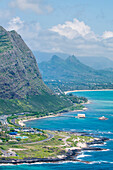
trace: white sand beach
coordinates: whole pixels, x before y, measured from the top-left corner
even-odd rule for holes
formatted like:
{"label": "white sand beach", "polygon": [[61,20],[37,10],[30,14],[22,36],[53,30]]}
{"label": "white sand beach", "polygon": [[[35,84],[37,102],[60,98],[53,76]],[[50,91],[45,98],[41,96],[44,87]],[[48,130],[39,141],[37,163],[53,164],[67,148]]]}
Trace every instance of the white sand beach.
{"label": "white sand beach", "polygon": [[79,92],[92,91],[113,91],[113,89],[99,89],[95,90],[79,90],[67,91],[63,92],[66,94],[74,92]]}

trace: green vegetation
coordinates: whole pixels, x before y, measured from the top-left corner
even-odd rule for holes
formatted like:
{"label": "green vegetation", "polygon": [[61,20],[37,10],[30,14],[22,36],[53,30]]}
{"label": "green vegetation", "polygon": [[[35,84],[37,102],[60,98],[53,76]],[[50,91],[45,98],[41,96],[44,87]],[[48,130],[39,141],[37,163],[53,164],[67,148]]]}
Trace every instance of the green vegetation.
{"label": "green vegetation", "polygon": [[[11,128],[10,131],[8,131],[2,128],[2,130],[5,130],[1,132],[0,131],[0,136],[1,144],[3,145],[7,144],[5,145],[9,144],[7,145],[13,144],[17,144],[30,143],[40,141],[48,138],[48,135],[47,134],[42,132],[41,130],[37,132],[38,131],[31,133],[33,132],[29,133],[31,132],[24,132],[21,130],[18,131],[19,136],[14,137],[16,136],[14,135],[8,135],[12,132]],[[21,138],[24,136],[26,138]],[[14,131],[15,133],[15,130]]]}
{"label": "green vegetation", "polygon": [[0,53],[7,52],[5,51],[9,51],[13,48],[12,44],[10,40],[7,32],[4,32],[4,30],[1,26],[0,28]]}
{"label": "green vegetation", "polygon": [[76,104],[76,106],[74,110],[81,110],[85,107],[84,106],[80,104]]}
{"label": "green vegetation", "polygon": [[72,102],[77,104],[86,103],[88,102],[88,99],[84,97],[78,97],[74,95],[71,93],[70,94],[69,92],[68,97]]}
{"label": "green vegetation", "polygon": [[[8,152],[9,152],[10,149],[15,152],[18,156],[10,156],[10,158],[16,158],[20,159],[29,158],[41,158],[56,157],[64,155],[66,155],[67,150],[66,149],[66,148],[70,148],[74,146],[77,147],[77,143],[80,142],[84,143],[89,142],[94,140],[94,138],[93,137],[81,136],[75,133],[63,132],[53,131],[49,131],[45,130],[43,135],[45,135],[48,133],[50,133],[54,135],[53,138],[47,141],[40,143],[34,143],[28,144],[24,143],[25,141],[27,142],[25,138],[24,141],[23,143],[18,145],[18,143],[15,145],[14,145],[10,143],[8,145],[4,144],[0,144],[0,149],[4,150]],[[30,134],[29,133],[28,138],[36,139],[36,134]],[[0,159],[2,159],[2,156],[0,156]],[[38,135],[37,135],[38,137],[40,136]],[[43,138],[40,139],[43,140]],[[20,131],[19,133],[21,133]],[[31,140],[33,141],[35,140]]]}
{"label": "green vegetation", "polygon": [[66,96],[61,96],[51,95],[47,93],[46,93],[42,95],[40,95],[30,96],[25,99],[0,99],[0,113],[3,114],[3,113],[7,114],[11,113],[29,112],[39,112],[37,113],[43,112],[44,114],[50,112],[55,112],[64,108],[70,107],[72,104],[67,98]]}
{"label": "green vegetation", "polygon": [[65,108],[72,106],[72,103],[64,96],[58,96],[54,94],[53,93],[44,83],[43,81],[40,73],[34,56],[31,51],[26,44],[25,44],[20,35],[19,35],[14,31],[6,31],[4,28],[0,27],[0,81],[0,114],[10,114],[24,112],[37,112],[40,114],[46,114],[49,112],[56,112]]}
{"label": "green vegetation", "polygon": [[43,78],[46,85],[55,92],[57,93],[61,91],[64,92],[64,91],[73,90],[84,90],[105,89],[113,89],[113,71],[98,70],[94,70],[94,69],[82,63],[74,56],[70,56],[66,59],[64,60],[57,56],[53,56],[52,59],[46,62],[39,63],[39,67],[42,73]]}
{"label": "green vegetation", "polygon": [[[57,155],[62,155],[60,154],[64,152],[65,154],[65,151],[60,148],[55,146],[53,147],[45,147],[41,145],[38,145],[38,147],[36,146],[35,148],[31,146],[28,150],[18,151],[16,152],[19,157],[19,159],[27,158],[31,157],[29,158],[44,158],[53,157],[57,157]],[[40,148],[41,146],[41,150]]]}
{"label": "green vegetation", "polygon": [[[113,82],[111,81],[112,82],[107,82],[107,79],[106,82],[104,82],[102,81],[101,83],[95,82],[78,82],[74,80],[66,81],[62,80],[64,81],[60,80],[61,81],[57,80],[52,81],[50,80],[46,80],[44,81],[47,86],[56,93],[59,93],[61,90],[62,92],[66,91],[79,90],[94,90],[109,89],[113,89]],[[59,90],[60,88],[60,91]]]}
{"label": "green vegetation", "polygon": [[79,136],[71,135],[71,136],[68,140],[67,138],[67,142],[71,143],[70,142],[72,143],[70,144],[74,147],[76,147],[78,142],[83,143],[85,143],[93,141],[94,138],[93,137],[83,136]]}
{"label": "green vegetation", "polygon": [[10,139],[10,138],[7,133],[7,132],[2,131],[1,133],[0,131],[0,141],[1,139],[3,143],[7,143]]}

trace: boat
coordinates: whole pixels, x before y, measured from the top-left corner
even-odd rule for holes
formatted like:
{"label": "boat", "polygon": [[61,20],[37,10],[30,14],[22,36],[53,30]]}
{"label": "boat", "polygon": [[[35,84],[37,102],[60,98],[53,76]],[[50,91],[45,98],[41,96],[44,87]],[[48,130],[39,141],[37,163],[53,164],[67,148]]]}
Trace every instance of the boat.
{"label": "boat", "polygon": [[99,120],[107,120],[109,119],[104,116],[101,117],[99,117]]}

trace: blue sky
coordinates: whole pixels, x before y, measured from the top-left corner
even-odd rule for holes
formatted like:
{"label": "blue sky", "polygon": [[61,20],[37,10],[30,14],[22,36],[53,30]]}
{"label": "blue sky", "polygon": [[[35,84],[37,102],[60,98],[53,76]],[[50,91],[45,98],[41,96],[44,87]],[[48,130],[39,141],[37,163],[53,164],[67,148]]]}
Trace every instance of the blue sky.
{"label": "blue sky", "polygon": [[113,9],[112,11],[113,5],[113,0],[0,0],[0,25],[4,27],[9,31],[15,29],[23,38],[32,50],[48,52],[59,52],[71,54],[75,54],[77,56],[104,56],[113,59]]}

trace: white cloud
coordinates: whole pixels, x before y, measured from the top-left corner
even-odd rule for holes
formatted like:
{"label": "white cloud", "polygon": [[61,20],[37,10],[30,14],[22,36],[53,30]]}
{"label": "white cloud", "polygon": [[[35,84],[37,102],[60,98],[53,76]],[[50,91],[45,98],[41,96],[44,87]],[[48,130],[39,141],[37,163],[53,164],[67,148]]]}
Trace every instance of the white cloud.
{"label": "white cloud", "polygon": [[14,7],[18,8],[17,7],[22,10],[31,10],[38,14],[41,14],[47,12],[49,13],[52,12],[53,8],[49,5],[44,3],[43,0],[12,0],[10,4],[12,6],[10,7],[16,8]]}
{"label": "white cloud", "polygon": [[75,18],[73,21],[74,22],[66,21],[68,22],[64,22],[66,23],[62,25],[60,24],[56,26],[54,26],[49,30],[57,33],[60,35],[67,37],[69,39],[73,39],[81,36],[82,37],[88,39],[86,38],[91,39],[95,39],[97,38],[93,31],[91,31],[91,28],[82,21],[80,21]]}
{"label": "white cloud", "polygon": [[104,39],[112,38],[113,36],[113,32],[109,31],[105,31],[102,36],[103,40]]}
{"label": "white cloud", "polygon": [[30,23],[26,23],[26,22],[20,19],[20,17],[16,17],[12,19],[11,19],[8,24],[8,27],[6,29],[9,31],[14,30],[18,32],[16,33],[19,33],[28,45],[29,47],[30,45],[30,49],[32,46],[32,50],[33,49],[38,47],[40,42],[38,36],[39,38],[39,34],[41,29],[40,24],[36,22],[34,23],[35,22]]}
{"label": "white cloud", "polygon": [[[8,26],[8,30],[12,30],[13,29],[17,31],[22,37],[30,48],[33,50],[37,51],[54,52],[60,52],[70,54],[74,54],[77,56],[103,56],[108,57],[108,56],[112,58],[113,54],[113,41],[112,34],[105,36],[105,32],[102,34],[107,38],[102,38],[103,36],[96,35],[92,32],[90,27],[84,24],[86,23],[82,22],[79,22],[78,20],[71,22],[67,22],[63,25],[60,25],[60,29],[56,30],[58,31],[53,31],[53,27],[48,30],[43,30],[38,22],[27,23],[19,18],[20,17],[16,17],[12,19],[11,19]],[[69,34],[67,30],[67,26],[68,26],[69,32]]]}
{"label": "white cloud", "polygon": [[14,17],[16,18],[11,19],[8,24],[8,28],[7,28],[10,32],[10,30],[14,30],[18,32],[18,31],[22,29],[24,25],[24,21],[23,21],[18,17]]}

